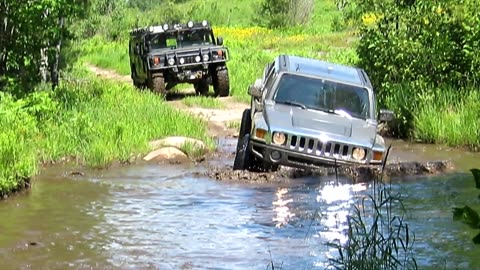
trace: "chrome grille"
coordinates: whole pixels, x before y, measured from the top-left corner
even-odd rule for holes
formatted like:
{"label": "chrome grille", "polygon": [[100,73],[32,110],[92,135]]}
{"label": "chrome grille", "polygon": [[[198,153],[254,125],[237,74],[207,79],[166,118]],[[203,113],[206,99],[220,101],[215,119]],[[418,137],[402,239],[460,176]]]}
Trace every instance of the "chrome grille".
{"label": "chrome grille", "polygon": [[296,151],[323,157],[333,157],[339,159],[352,159],[352,152],[354,146],[346,144],[335,142],[328,142],[324,143],[319,140],[315,138],[311,138],[302,136],[293,135],[289,135],[287,141],[287,146],[290,150],[294,150]]}

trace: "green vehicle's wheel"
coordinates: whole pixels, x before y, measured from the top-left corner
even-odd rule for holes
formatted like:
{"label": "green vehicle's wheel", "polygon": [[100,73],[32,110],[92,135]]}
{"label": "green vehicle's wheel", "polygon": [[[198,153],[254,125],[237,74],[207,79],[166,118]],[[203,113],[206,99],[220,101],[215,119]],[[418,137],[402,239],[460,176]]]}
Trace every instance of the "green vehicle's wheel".
{"label": "green vehicle's wheel", "polygon": [[153,74],[152,77],[151,81],[151,85],[150,87],[151,89],[154,93],[165,97],[167,92],[165,83],[164,78],[162,74]]}
{"label": "green vehicle's wheel", "polygon": [[229,79],[228,70],[225,66],[221,66],[216,68],[214,73],[212,77],[213,84],[215,95],[216,96],[224,97],[229,96]]}
{"label": "green vehicle's wheel", "polygon": [[208,82],[205,80],[203,80],[199,82],[194,84],[195,91],[197,95],[207,96],[206,95],[208,94],[209,88]]}

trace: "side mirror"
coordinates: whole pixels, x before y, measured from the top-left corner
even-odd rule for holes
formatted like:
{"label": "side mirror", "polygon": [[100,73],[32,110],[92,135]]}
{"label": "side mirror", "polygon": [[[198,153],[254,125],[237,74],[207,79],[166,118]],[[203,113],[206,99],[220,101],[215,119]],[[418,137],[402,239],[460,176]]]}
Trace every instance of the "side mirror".
{"label": "side mirror", "polygon": [[378,117],[378,120],[381,122],[389,122],[393,120],[394,120],[395,116],[393,111],[388,110],[384,109],[380,109]]}
{"label": "side mirror", "polygon": [[260,98],[262,95],[261,85],[262,81],[261,79],[257,79],[254,84],[249,86],[248,90],[248,94],[256,98]]}
{"label": "side mirror", "polygon": [[223,38],[221,37],[217,37],[217,45],[222,46],[223,44]]}

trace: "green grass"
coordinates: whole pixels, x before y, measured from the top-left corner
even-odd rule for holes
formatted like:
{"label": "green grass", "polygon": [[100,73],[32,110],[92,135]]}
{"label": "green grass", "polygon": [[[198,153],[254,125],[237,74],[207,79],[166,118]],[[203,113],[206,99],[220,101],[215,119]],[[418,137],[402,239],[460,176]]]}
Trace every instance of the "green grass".
{"label": "green grass", "polygon": [[231,121],[227,123],[227,128],[229,128],[233,129],[238,130],[240,129],[241,121]]}
{"label": "green grass", "polygon": [[34,140],[37,131],[36,120],[27,112],[23,109],[24,103],[22,102],[14,101],[12,97],[6,94],[0,93],[0,126],[2,127],[0,130],[0,198],[12,191],[19,189],[24,183],[24,179],[29,177],[37,171],[37,163]]}
{"label": "green grass", "polygon": [[425,142],[446,144],[454,146],[466,146],[477,151],[480,144],[480,95],[477,89],[470,89],[462,91],[451,88],[446,88],[441,91],[437,91],[438,94],[424,97],[424,99],[414,115],[414,137],[419,140]]}
{"label": "green grass", "polygon": [[81,46],[80,48],[81,56],[80,60],[102,68],[113,70],[122,75],[130,75],[131,70],[130,70],[128,50],[128,41],[109,42],[105,42],[105,40],[99,37],[95,37],[93,38],[81,43],[81,45],[77,44],[74,46]]}
{"label": "green grass", "polygon": [[189,96],[183,99],[184,104],[190,107],[197,107],[206,108],[221,109],[225,107],[223,103],[218,99],[213,97],[199,96]]}
{"label": "green grass", "polygon": [[[96,78],[80,68],[72,78],[63,81],[55,92],[48,90],[38,91],[23,99],[14,101],[9,95],[2,94],[0,101],[0,166],[0,195],[16,190],[21,184],[22,179],[35,175],[38,162],[55,161],[67,156],[79,162],[94,167],[105,167],[113,161],[130,161],[136,154],[149,152],[148,143],[151,140],[173,135],[192,137],[206,142],[209,150],[215,147],[213,140],[206,135],[206,124],[203,120],[169,106],[157,96],[148,92],[139,92],[129,85]],[[193,156],[198,154],[196,149],[186,147],[185,150],[195,152],[186,154]]]}

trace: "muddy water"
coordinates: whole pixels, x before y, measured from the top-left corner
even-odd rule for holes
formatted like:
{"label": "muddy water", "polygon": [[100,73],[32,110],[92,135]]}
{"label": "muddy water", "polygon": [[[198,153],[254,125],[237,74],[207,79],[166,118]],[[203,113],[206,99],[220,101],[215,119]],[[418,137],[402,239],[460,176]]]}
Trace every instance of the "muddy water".
{"label": "muddy water", "polygon": [[[332,177],[308,177],[282,184],[246,185],[217,182],[202,176],[206,166],[152,165],[142,164],[103,171],[86,171],[85,176],[72,176],[67,173],[72,168],[58,167],[49,168],[35,182],[30,192],[0,202],[0,269],[266,269],[272,259],[278,269],[321,269],[325,269],[329,258],[337,253],[325,243],[336,240],[345,241],[346,217],[356,200],[373,189],[369,183],[349,184],[348,178],[336,180]],[[478,193],[473,187],[473,180],[465,171],[471,167],[480,167],[479,155],[467,154],[457,150],[439,150],[435,147],[403,144],[395,141],[392,158],[405,159],[410,157],[435,159],[452,158],[459,171],[445,176],[396,179],[392,187],[403,194],[408,212],[406,219],[416,236],[415,256],[422,269],[444,269],[480,269],[480,248],[472,246],[470,239],[477,233],[451,220],[451,207],[465,203],[478,204]],[[235,143],[227,140],[222,147],[231,153]],[[214,164],[230,163],[231,160],[221,159]]]}

